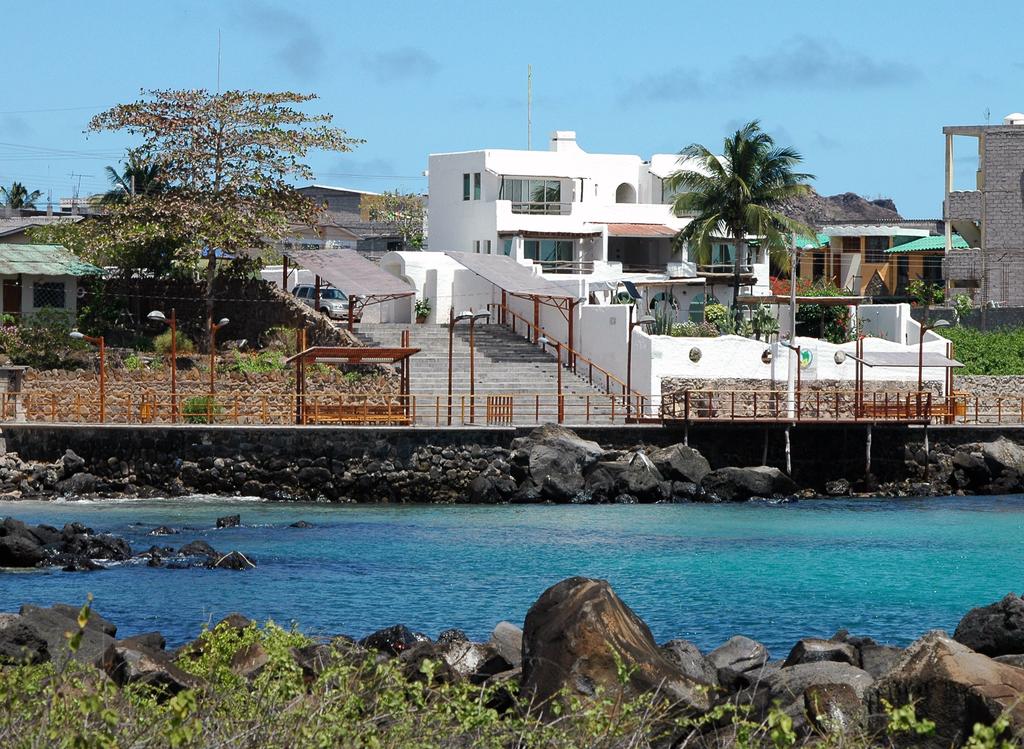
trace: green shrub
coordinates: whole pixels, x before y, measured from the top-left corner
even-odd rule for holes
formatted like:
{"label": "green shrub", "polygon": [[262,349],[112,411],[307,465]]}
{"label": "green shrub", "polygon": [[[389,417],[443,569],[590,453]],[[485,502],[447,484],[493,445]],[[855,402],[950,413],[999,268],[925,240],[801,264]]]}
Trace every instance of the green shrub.
{"label": "green shrub", "polygon": [[[163,355],[169,355],[171,352],[171,331],[167,330],[154,338],[153,341],[154,348],[157,353]],[[189,355],[195,352],[195,345],[193,341],[185,335],[178,331],[176,337],[175,345],[178,355]]]}
{"label": "green shrub", "polygon": [[959,374],[978,375],[1024,375],[1024,328],[1018,328],[983,331],[961,327],[935,328],[936,333],[952,341],[954,345],[954,358],[963,363],[964,367],[955,371]]}
{"label": "green shrub", "polygon": [[973,304],[969,295],[965,294],[960,294],[955,297],[953,303],[953,309],[957,324],[960,324],[963,320],[973,309]]}
{"label": "green shrub", "polygon": [[182,415],[185,423],[202,424],[214,423],[218,414],[224,413],[224,407],[217,403],[213,396],[196,396],[186,399],[182,409]]}
{"label": "green shrub", "polygon": [[123,366],[126,370],[133,371],[137,371],[143,369],[144,365],[140,357],[136,354],[131,354],[123,360]]}
{"label": "green shrub", "polygon": [[284,356],[278,351],[264,351],[256,353],[246,353],[235,351],[227,362],[221,365],[221,369],[226,372],[255,373],[262,373],[278,371],[284,368]]}
{"label": "green shrub", "polygon": [[8,355],[14,364],[26,365],[38,369],[76,369],[82,366],[81,360],[68,358],[68,354],[73,350],[85,350],[89,348],[88,343],[70,338],[74,320],[66,310],[45,308],[25,317],[18,325],[3,325],[0,329],[0,353]]}
{"label": "green shrub", "polygon": [[708,322],[694,323],[696,322],[684,322],[674,324],[671,329],[670,335],[674,337],[716,337],[720,334],[718,329],[712,324]]}
{"label": "green shrub", "polygon": [[715,302],[706,305],[704,311],[705,321],[715,326],[720,330],[730,326],[731,318],[729,308],[719,303]]}

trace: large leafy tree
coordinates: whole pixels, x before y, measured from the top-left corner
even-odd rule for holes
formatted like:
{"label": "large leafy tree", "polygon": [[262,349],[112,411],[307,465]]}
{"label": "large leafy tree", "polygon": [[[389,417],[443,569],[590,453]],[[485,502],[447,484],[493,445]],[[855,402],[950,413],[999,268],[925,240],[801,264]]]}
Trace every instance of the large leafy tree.
{"label": "large leafy tree", "polygon": [[42,197],[42,192],[38,190],[29,191],[22,183],[15,181],[8,187],[0,187],[0,197],[3,205],[12,209],[36,209],[36,201]]}
{"label": "large leafy tree", "polygon": [[786,201],[806,193],[809,187],[806,183],[813,175],[796,171],[803,158],[794,148],[777,146],[771,136],[761,130],[759,121],[750,122],[725,139],[721,155],[717,155],[703,145],[691,144],[680,152],[680,168],[667,178],[665,186],[675,194],[671,208],[677,216],[693,216],[693,220],[678,234],[678,240],[695,247],[698,263],[709,263],[714,239],[725,237],[732,241],[736,249],[733,266],[733,309],[737,309],[742,267],[747,251],[746,237],[752,235],[788,268],[784,254],[794,233],[815,236],[810,228],[783,215],[778,209]]}
{"label": "large leafy tree", "polygon": [[422,196],[394,191],[373,195],[363,195],[360,202],[360,212],[365,220],[383,224],[400,236],[404,244],[419,249],[423,246],[425,209]]}
{"label": "large leafy tree", "polygon": [[273,244],[288,234],[292,224],[315,226],[322,208],[292,187],[295,180],[312,180],[313,172],[304,160],[310,150],[347,151],[361,141],[347,137],[345,131],[333,126],[330,114],[307,114],[299,108],[317,98],[313,95],[290,92],[266,93],[250,91],[149,90],[136,102],[118,105],[92,118],[88,131],[124,131],[142,140],[132,151],[140,165],[159,165],[160,174],[154,179],[163,189],[140,191],[137,178],[133,197],[109,203],[105,220],[81,231],[92,231],[91,252],[161,241],[175,247],[175,264],[200,272],[205,278],[207,319],[212,323],[215,281],[220,260]]}

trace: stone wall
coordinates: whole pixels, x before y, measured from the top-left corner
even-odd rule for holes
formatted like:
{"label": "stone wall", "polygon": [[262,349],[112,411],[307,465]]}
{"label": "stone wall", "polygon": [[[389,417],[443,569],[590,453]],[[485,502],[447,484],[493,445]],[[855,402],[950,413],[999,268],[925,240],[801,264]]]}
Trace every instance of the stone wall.
{"label": "stone wall", "polygon": [[[786,415],[786,381],[769,381],[758,379],[729,379],[663,378],[662,383],[662,404],[666,413],[680,417],[684,415],[683,392],[690,390],[691,417],[712,416],[746,418],[757,416]],[[854,393],[853,382],[822,379],[801,382],[800,412],[807,417],[829,417],[835,414],[838,402],[838,418],[853,418]],[[899,394],[917,393],[917,381],[868,381],[864,387],[864,399],[867,404],[886,405],[886,395],[893,406]],[[942,390],[942,383],[925,381],[924,386],[938,397]],[[709,390],[714,393],[699,392]]]}
{"label": "stone wall", "polygon": [[[293,369],[262,373],[218,372],[216,378],[214,415],[217,422],[246,424],[293,423],[295,411],[295,382]],[[19,408],[19,416],[30,421],[95,422],[99,418],[98,376],[95,372],[30,370],[26,373]],[[171,401],[169,371],[112,369],[106,373],[106,420],[116,423],[169,423],[171,419]],[[392,370],[374,366],[359,368],[356,377],[331,367],[307,372],[306,387],[310,404],[362,403],[369,397],[370,404],[384,404],[399,391],[398,377]],[[201,405],[193,400],[209,395],[209,372],[195,368],[177,372],[178,414],[186,414],[191,400],[193,409]]]}

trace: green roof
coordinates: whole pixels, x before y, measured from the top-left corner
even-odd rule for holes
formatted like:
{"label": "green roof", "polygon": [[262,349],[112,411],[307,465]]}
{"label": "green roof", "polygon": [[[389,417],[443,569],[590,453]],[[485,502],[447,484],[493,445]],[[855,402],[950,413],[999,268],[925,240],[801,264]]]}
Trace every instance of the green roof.
{"label": "green roof", "polygon": [[818,248],[828,247],[830,241],[828,235],[820,233],[818,233],[815,238],[799,235],[796,238],[797,249],[802,249],[809,244]]}
{"label": "green roof", "polygon": [[[897,254],[932,251],[941,251],[945,249],[945,237],[941,235],[923,237],[894,247],[886,250],[886,254]],[[968,243],[958,234],[952,235],[952,247],[955,249],[965,249],[969,248]]]}
{"label": "green roof", "polygon": [[82,276],[102,273],[102,269],[82,261],[61,245],[49,244],[0,244],[0,275],[15,275],[20,274],[54,276],[59,275]]}

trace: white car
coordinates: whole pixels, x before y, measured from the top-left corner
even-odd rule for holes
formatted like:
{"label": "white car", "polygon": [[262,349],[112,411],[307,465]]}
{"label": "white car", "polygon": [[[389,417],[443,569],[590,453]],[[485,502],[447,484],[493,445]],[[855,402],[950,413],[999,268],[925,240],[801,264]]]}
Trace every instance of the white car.
{"label": "white car", "polygon": [[[348,319],[348,297],[339,290],[326,286],[321,286],[319,294],[319,306],[317,307],[315,286],[311,284],[298,284],[293,289],[292,293],[299,301],[310,307],[317,308],[320,312],[333,319]],[[360,316],[361,310],[357,309],[353,311],[357,321]]]}

